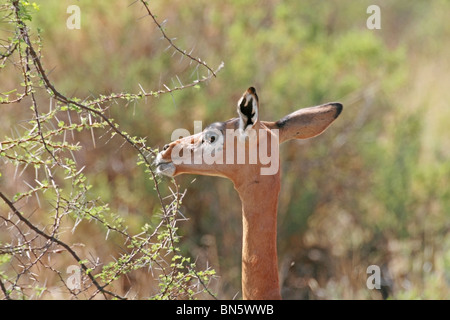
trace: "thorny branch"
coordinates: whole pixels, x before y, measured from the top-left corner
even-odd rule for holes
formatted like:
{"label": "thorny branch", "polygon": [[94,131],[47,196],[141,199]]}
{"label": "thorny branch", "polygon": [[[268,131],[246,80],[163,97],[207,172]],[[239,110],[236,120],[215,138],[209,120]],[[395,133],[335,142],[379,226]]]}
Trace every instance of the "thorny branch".
{"label": "thorny branch", "polygon": [[[15,298],[14,292],[25,295],[26,287],[20,280],[26,273],[30,279],[39,284],[38,275],[33,272],[33,267],[39,265],[56,273],[66,289],[75,298],[85,291],[90,299],[101,293],[104,298],[126,299],[128,297],[106,289],[116,280],[130,271],[144,267],[158,270],[163,289],[160,293],[160,298],[178,298],[184,295],[194,296],[192,280],[197,279],[197,286],[201,286],[205,292],[215,298],[208,288],[207,278],[215,273],[207,269],[202,276],[197,273],[194,265],[178,254],[176,226],[183,216],[180,212],[180,203],[184,194],[180,193],[176,184],[171,196],[171,201],[168,205],[162,196],[158,178],[151,166],[150,158],[155,156],[155,151],[145,145],[145,141],[120,130],[118,123],[107,117],[105,103],[118,99],[136,100],[145,97],[152,97],[195,86],[212,78],[223,68],[223,62],[215,71],[202,60],[179,48],[167,34],[150,9],[146,1],[140,1],[164,38],[176,52],[208,70],[208,76],[195,80],[191,83],[170,88],[164,84],[165,89],[147,92],[143,90],[137,94],[123,93],[109,95],[90,100],[82,100],[68,97],[61,93],[51,81],[41,61],[40,51],[30,38],[29,28],[25,22],[25,3],[19,0],[11,0],[11,6],[6,5],[10,19],[16,27],[15,37],[0,56],[2,66],[17,54],[25,88],[23,94],[18,94],[16,99],[10,100],[8,94],[3,94],[0,104],[9,104],[21,102],[25,97],[30,99],[34,119],[29,122],[33,127],[24,135],[17,138],[9,138],[0,142],[0,153],[3,160],[14,164],[17,173],[19,166],[23,166],[22,173],[29,166],[34,166],[37,175],[39,169],[48,178],[44,181],[35,180],[38,186],[32,187],[29,183],[30,191],[16,194],[12,200],[0,191],[0,197],[9,209],[9,216],[0,216],[3,221],[0,225],[14,231],[17,237],[17,244],[12,243],[0,247],[0,256],[11,257],[17,260],[20,271],[16,271],[15,279],[0,271],[0,289],[5,299]],[[101,128],[108,128],[134,149],[154,184],[155,190],[161,206],[161,220],[154,228],[135,235],[129,233],[118,216],[111,215],[113,221],[108,221],[104,215],[109,209],[107,205],[98,205],[98,200],[86,200],[87,187],[84,182],[86,178],[71,160],[63,156],[63,151],[71,152],[78,150],[78,146],[69,144],[64,140],[67,131]],[[79,221],[84,219],[97,221],[107,229],[107,239],[110,232],[121,235],[132,252],[124,252],[119,260],[104,266],[100,261],[84,259],[68,244],[60,238],[62,218],[67,215],[76,216],[75,229]],[[53,192],[53,222],[48,233],[45,227],[40,227],[22,212],[18,205],[20,201],[34,195],[39,203],[39,195],[49,191]],[[66,251],[81,269],[88,281],[75,290],[67,284],[60,272],[51,265],[43,262],[43,258]],[[61,105],[80,109],[94,119],[94,123],[78,123],[62,124],[57,128],[44,131],[44,125],[52,119],[56,119],[56,113],[62,110]],[[32,79],[37,76],[49,95],[61,104],[59,108],[45,115],[40,114],[35,90],[40,87]],[[72,191],[68,194],[62,190],[57,181],[58,170],[65,170],[65,179],[72,179]],[[63,143],[51,140],[64,135]],[[166,256],[173,253],[172,263],[168,262]],[[87,293],[92,284],[96,289]],[[183,275],[181,269],[188,270]]]}
{"label": "thorny branch", "polygon": [[208,69],[215,78],[216,74],[220,69],[213,71],[205,62],[198,58],[193,57],[192,55],[185,50],[181,50],[178,46],[175,45],[172,39],[168,37],[162,26],[157,20],[155,16],[151,11],[146,0],[141,0],[141,2],[144,6],[149,16],[150,16],[161,32],[163,36],[169,43],[171,47],[184,56],[185,56]]}
{"label": "thorny branch", "polygon": [[[54,237],[55,236],[51,236],[40,230],[32,223],[27,219],[17,210],[12,202],[0,191],[0,196],[2,199],[8,206],[17,218],[21,221],[28,227],[39,235],[43,237],[53,243],[55,243],[61,246],[70,253],[75,260],[80,263],[81,268],[85,271],[89,270],[83,262],[82,264],[82,260],[70,246]],[[102,288],[90,273],[87,274],[96,287],[106,296],[105,294],[111,295],[117,298],[121,297]]]}

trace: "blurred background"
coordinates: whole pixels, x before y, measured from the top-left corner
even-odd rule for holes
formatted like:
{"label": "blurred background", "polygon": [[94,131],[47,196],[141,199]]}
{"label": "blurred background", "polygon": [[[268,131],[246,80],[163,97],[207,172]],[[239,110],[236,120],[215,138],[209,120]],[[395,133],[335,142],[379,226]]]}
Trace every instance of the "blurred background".
{"label": "blurred background", "polygon": [[[445,0],[421,1],[274,1],[189,1],[150,1],[150,7],[176,45],[207,62],[214,70],[224,61],[225,67],[213,79],[200,86],[128,104],[122,101],[112,104],[109,112],[124,130],[147,139],[148,145],[160,148],[169,141],[174,128],[185,128],[193,133],[195,120],[205,125],[235,117],[236,101],[249,86],[255,86],[261,101],[260,119],[274,121],[300,108],[338,100],[344,105],[344,112],[323,135],[309,140],[288,142],[281,147],[282,184],[278,216],[278,242],[280,277],[283,299],[450,299],[450,58],[450,25],[448,21],[450,2]],[[141,5],[132,1],[45,0],[36,2],[41,8],[33,14],[32,25],[41,29],[43,62],[52,80],[66,96],[89,97],[116,92],[133,92],[157,90],[191,82],[207,73],[173,52]],[[218,273],[210,287],[219,299],[240,298],[241,224],[241,204],[231,182],[222,178],[185,175],[175,178],[181,189],[187,189],[182,211],[189,220],[179,224],[183,254],[197,261],[198,268],[210,266]],[[150,220],[159,207],[153,184],[136,164],[136,153],[120,141],[103,137],[101,130],[95,132],[95,146],[90,133],[80,134],[82,149],[76,153],[76,158],[93,187],[90,191],[93,197],[99,197],[136,230]],[[83,243],[84,254],[109,259],[116,254],[119,244],[105,240],[105,234],[94,224],[82,224],[73,235],[72,243]],[[1,106],[0,140],[30,116],[28,103]],[[118,290],[134,290],[139,298],[149,296],[155,289],[147,269],[129,273]],[[69,30],[66,26],[67,6],[77,4],[81,10],[81,29]],[[1,70],[0,87],[3,93],[16,87],[18,78],[13,67]],[[13,173],[4,172],[0,185],[4,192],[12,195],[28,187],[11,178]],[[381,8],[381,29],[368,30],[366,23],[370,15],[365,11],[373,3]],[[370,290],[366,285],[369,265],[380,266],[382,289]],[[32,217],[45,219],[45,212],[37,208]],[[48,105],[48,98],[43,94],[41,104]]]}

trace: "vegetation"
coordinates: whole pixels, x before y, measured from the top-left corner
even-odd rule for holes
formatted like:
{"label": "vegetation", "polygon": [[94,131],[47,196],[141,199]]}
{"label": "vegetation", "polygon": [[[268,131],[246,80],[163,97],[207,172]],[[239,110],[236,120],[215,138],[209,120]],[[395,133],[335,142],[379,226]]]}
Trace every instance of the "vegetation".
{"label": "vegetation", "polygon": [[[8,299],[100,298],[207,299],[240,297],[240,272],[241,210],[238,196],[228,180],[209,177],[181,176],[173,180],[155,176],[152,161],[159,148],[169,141],[173,129],[186,128],[193,133],[193,121],[203,121],[203,125],[235,117],[235,103],[245,88],[255,86],[261,99],[261,119],[274,121],[299,108],[336,100],[344,104],[344,113],[325,134],[313,139],[288,143],[281,148],[282,188],[280,197],[278,245],[282,296],[287,299],[448,299],[450,290],[450,153],[448,121],[450,28],[445,15],[450,9],[449,1],[414,2],[348,1],[232,1],[228,2],[184,1],[157,2],[133,1],[77,1],[81,15],[80,29],[68,29],[68,2],[52,0],[39,1],[9,0],[0,5],[0,124],[0,297]],[[366,284],[370,264],[381,267],[382,289],[370,291]],[[366,28],[368,5],[377,4],[381,10],[381,30]]]}

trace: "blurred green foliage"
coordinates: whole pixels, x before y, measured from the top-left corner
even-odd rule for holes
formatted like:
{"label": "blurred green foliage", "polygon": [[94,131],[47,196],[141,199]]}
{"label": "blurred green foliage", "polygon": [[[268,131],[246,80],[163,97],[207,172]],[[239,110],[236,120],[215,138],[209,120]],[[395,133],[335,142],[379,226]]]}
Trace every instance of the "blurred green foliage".
{"label": "blurred green foliage", "polygon": [[[242,91],[252,85],[256,87],[261,101],[261,119],[276,120],[301,107],[336,101],[344,103],[344,112],[332,127],[321,136],[310,140],[292,142],[282,147],[282,188],[279,207],[279,258],[283,298],[350,299],[389,297],[393,299],[450,298],[450,183],[449,76],[450,27],[446,15],[450,10],[449,1],[414,2],[403,0],[389,1],[249,1],[239,0],[223,2],[175,0],[150,4],[170,36],[176,38],[176,44],[204,60],[213,68],[224,61],[226,67],[207,85],[137,102],[111,104],[111,118],[120,119],[121,127],[137,136],[147,137],[148,144],[159,148],[168,142],[173,129],[185,128],[193,132],[193,120],[202,120],[204,125],[235,117],[235,104]],[[79,97],[125,91],[138,92],[140,86],[149,91],[189,82],[204,74],[204,70],[196,69],[186,60],[166,49],[167,44],[140,6],[129,1],[77,1],[82,13],[81,30],[67,30],[67,1],[36,1],[41,9],[33,15],[33,25],[42,29],[43,59],[52,79],[65,94]],[[201,264],[211,264],[221,278],[217,287],[218,298],[233,298],[240,285],[240,202],[230,182],[216,178],[183,176],[176,180],[187,191],[182,210],[190,220],[181,226],[182,249]],[[153,185],[136,165],[135,155],[98,131],[95,149],[88,134],[82,135],[84,149],[77,153],[78,161],[86,165],[85,174],[92,186],[92,196],[99,197],[137,229],[151,219],[158,207]],[[384,292],[366,289],[366,267],[373,264],[383,266]],[[381,7],[382,30],[368,30],[366,7],[375,3]],[[22,120],[20,109],[8,107],[1,119],[2,127],[12,127]],[[9,81],[2,77],[1,91],[15,88],[13,70],[5,70],[11,74]],[[96,226],[86,225],[86,233],[93,234]],[[114,254],[115,244],[103,251]]]}

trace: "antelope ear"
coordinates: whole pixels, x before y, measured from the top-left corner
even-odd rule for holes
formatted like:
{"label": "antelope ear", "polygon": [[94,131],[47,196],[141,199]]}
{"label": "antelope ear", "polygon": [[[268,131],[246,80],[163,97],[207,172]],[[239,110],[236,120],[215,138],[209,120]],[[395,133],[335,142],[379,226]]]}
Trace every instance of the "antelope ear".
{"label": "antelope ear", "polygon": [[279,129],[280,139],[280,143],[292,139],[307,139],[321,134],[340,114],[343,108],[342,104],[338,103],[328,103],[319,106],[301,109],[286,116],[275,123],[275,128]]}
{"label": "antelope ear", "polygon": [[239,100],[237,106],[237,111],[240,119],[239,122],[239,127],[241,134],[246,134],[248,130],[252,128],[258,120],[259,100],[254,87],[250,87],[243,95]]}

